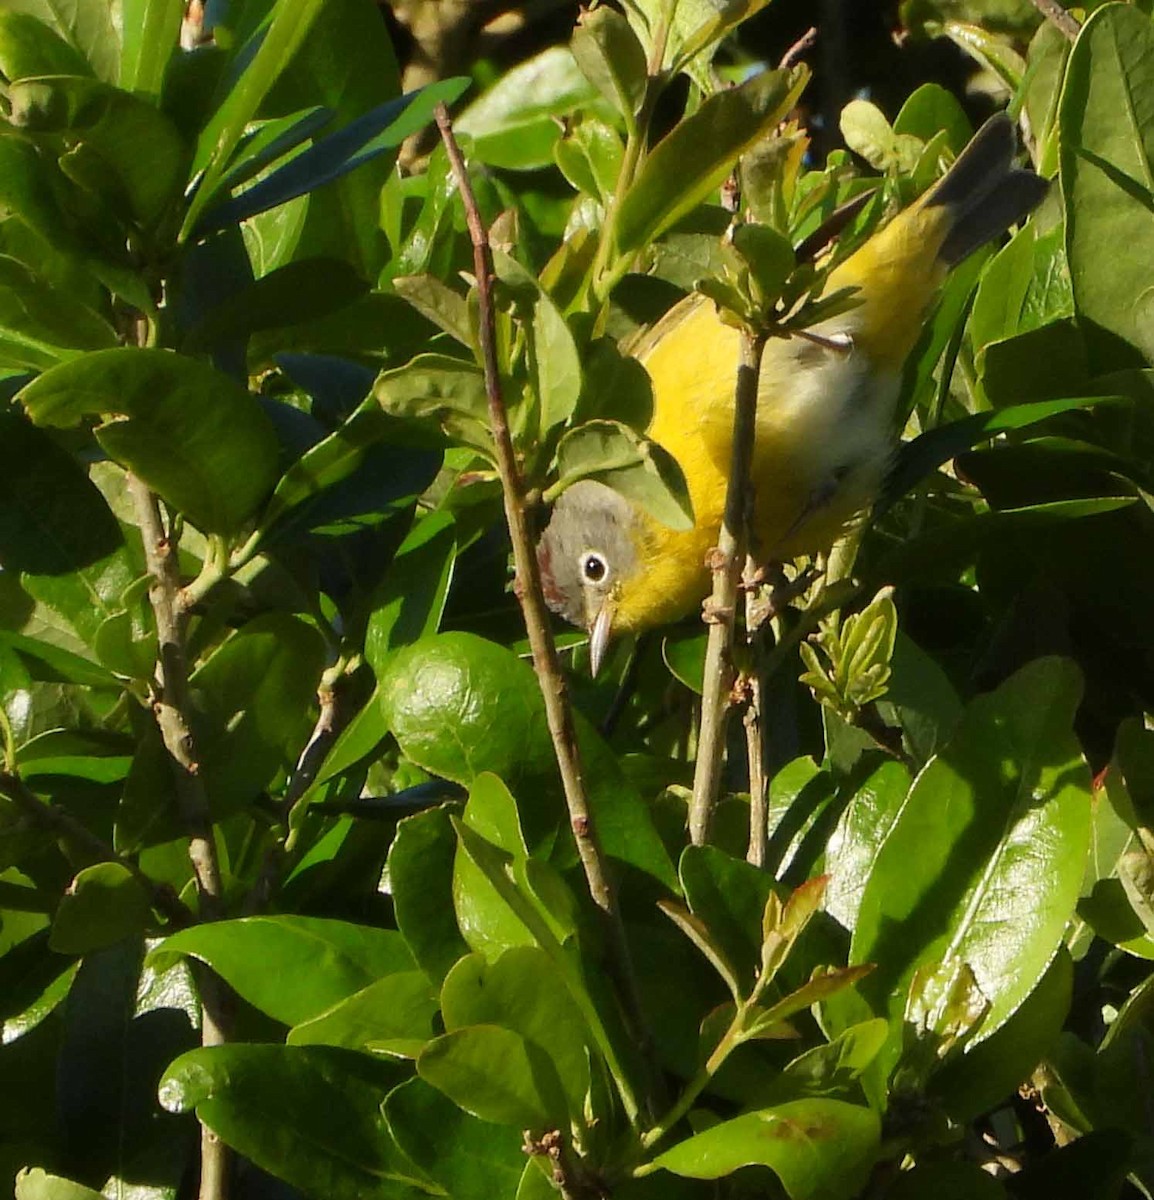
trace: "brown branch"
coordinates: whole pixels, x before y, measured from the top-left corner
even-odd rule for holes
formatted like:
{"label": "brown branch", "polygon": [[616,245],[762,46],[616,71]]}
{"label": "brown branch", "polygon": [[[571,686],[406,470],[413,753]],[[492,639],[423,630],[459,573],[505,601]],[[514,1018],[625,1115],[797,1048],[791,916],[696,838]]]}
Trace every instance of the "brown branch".
{"label": "brown branch", "polygon": [[[181,583],[176,548],[164,529],[156,497],[142,480],[129,473],[128,484],[141,534],[150,581],[149,597],[158,634],[158,654],[153,685],[153,712],[170,762],[177,804],[185,832],[196,882],[201,920],[214,920],[223,915],[223,888],[207,795],[201,776],[190,721],[189,676],[184,634],[187,614],[181,603]],[[202,1046],[220,1045],[227,1041],[230,1001],[226,985],[207,968],[197,970],[202,1012]],[[207,1126],[202,1124],[199,1200],[223,1200],[227,1196],[231,1156],[227,1148]]]}
{"label": "brown branch", "polygon": [[816,43],[820,34],[817,27],[810,27],[785,53],[781,58],[778,69],[784,70],[793,67]]}
{"label": "brown branch", "polygon": [[164,530],[156,497],[141,480],[130,474],[128,481],[144,546],[147,567],[151,578],[149,595],[158,634],[158,656],[153,684],[153,712],[171,763],[177,804],[189,843],[189,856],[193,866],[203,918],[211,920],[220,916],[223,891],[207,796],[199,768],[189,717],[188,672],[184,638],[185,614],[180,603],[181,584],[176,549]]}
{"label": "brown branch", "polygon": [[319,713],[312,732],[288,781],[278,808],[288,826],[285,838],[269,846],[265,852],[255,880],[243,906],[246,916],[263,910],[269,902],[277,875],[288,854],[292,851],[294,838],[293,821],[294,809],[310,789],[319,771],[345,723],[343,714],[339,712],[336,685],[328,682],[330,675],[326,672],[318,689]]}
{"label": "brown branch", "polygon": [[131,860],[117,853],[113,847],[91,831],[64,809],[44,802],[17,775],[4,772],[0,774],[0,795],[4,796],[32,822],[70,844],[84,856],[98,862],[114,863],[126,869],[149,895],[152,906],[179,929],[195,922],[193,915],[171,888],[152,879]]}
{"label": "brown branch", "polygon": [[745,624],[751,652],[751,668],[748,678],[748,692],[743,723],[745,728],[749,777],[750,810],[747,861],[762,869],[765,865],[768,837],[768,781],[765,774],[764,695],[764,673],[762,669],[764,654],[762,627],[768,615],[768,605],[761,600],[758,586],[759,566],[752,555],[747,554],[743,576],[746,599]]}
{"label": "brown branch", "polygon": [[609,865],[599,840],[585,788],[573,716],[543,594],[538,563],[526,513],[525,490],[517,462],[502,393],[498,365],[492,287],[494,268],[487,234],[446,107],[441,103],[436,110],[436,120],[452,167],[465,212],[474,252],[474,270],[477,282],[480,325],[480,339],[490,421],[508,528],[513,550],[517,595],[523,612],[535,670],[544,701],[549,728],[562,781],[571,827],[592,899],[604,916],[608,928],[611,957],[636,1036],[646,1042],[639,995]]}
{"label": "brown branch", "polygon": [[1070,41],[1076,40],[1081,28],[1080,23],[1056,0],[1032,0],[1034,5],[1042,15],[1062,33]]}
{"label": "brown branch", "polygon": [[719,794],[726,725],[734,679],[733,650],[740,576],[747,545],[747,515],[751,509],[751,472],[761,358],[766,336],[743,330],[735,393],[734,432],[725,510],[718,546],[712,556],[713,592],[705,607],[710,626],[705,659],[702,711],[689,820],[690,839],[694,845],[706,844]]}

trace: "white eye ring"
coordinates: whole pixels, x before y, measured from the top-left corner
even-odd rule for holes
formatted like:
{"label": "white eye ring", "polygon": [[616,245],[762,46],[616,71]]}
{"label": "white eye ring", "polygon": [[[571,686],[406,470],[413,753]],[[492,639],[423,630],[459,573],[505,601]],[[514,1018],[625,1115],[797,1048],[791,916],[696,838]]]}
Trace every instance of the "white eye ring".
{"label": "white eye ring", "polygon": [[580,567],[582,578],[587,584],[598,585],[603,584],[609,576],[609,568],[605,559],[601,554],[594,551],[588,551],[581,556]]}

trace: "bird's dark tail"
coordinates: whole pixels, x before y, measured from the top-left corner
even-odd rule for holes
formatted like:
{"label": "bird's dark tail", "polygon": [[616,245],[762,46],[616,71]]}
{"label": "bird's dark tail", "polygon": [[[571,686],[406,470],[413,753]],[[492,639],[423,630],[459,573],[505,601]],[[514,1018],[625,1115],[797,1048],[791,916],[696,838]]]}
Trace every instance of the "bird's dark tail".
{"label": "bird's dark tail", "polygon": [[1013,163],[1017,142],[1013,122],[1002,112],[987,120],[958,157],[947,173],[928,194],[924,203],[927,207],[944,205],[954,210],[954,222],[939,251],[939,258],[951,267],[1022,219],[1047,195],[1048,182],[1033,172],[1015,167]]}

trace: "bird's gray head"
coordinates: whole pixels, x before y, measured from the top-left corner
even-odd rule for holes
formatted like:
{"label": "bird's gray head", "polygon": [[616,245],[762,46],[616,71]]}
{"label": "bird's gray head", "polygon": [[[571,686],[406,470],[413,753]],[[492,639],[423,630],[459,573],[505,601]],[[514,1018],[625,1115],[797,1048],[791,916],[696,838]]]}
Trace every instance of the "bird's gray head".
{"label": "bird's gray head", "polygon": [[590,480],[582,480],[569,487],[556,502],[549,522],[538,544],[537,552],[545,598],[551,609],[573,624],[589,630],[592,670],[596,674],[610,639],[616,595],[623,580],[627,580],[637,569],[638,559],[634,537],[635,513],[627,500],[606,485]]}

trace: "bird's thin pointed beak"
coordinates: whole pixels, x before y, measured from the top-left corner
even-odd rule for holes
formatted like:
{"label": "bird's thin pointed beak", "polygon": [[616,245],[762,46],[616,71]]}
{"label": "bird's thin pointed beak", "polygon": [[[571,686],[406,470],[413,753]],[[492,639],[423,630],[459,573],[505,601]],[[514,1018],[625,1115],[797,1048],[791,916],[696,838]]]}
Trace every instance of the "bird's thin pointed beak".
{"label": "bird's thin pointed beak", "polygon": [[596,677],[604,660],[608,647],[612,630],[613,604],[607,599],[598,612],[590,628],[590,639],[589,646],[591,675]]}

